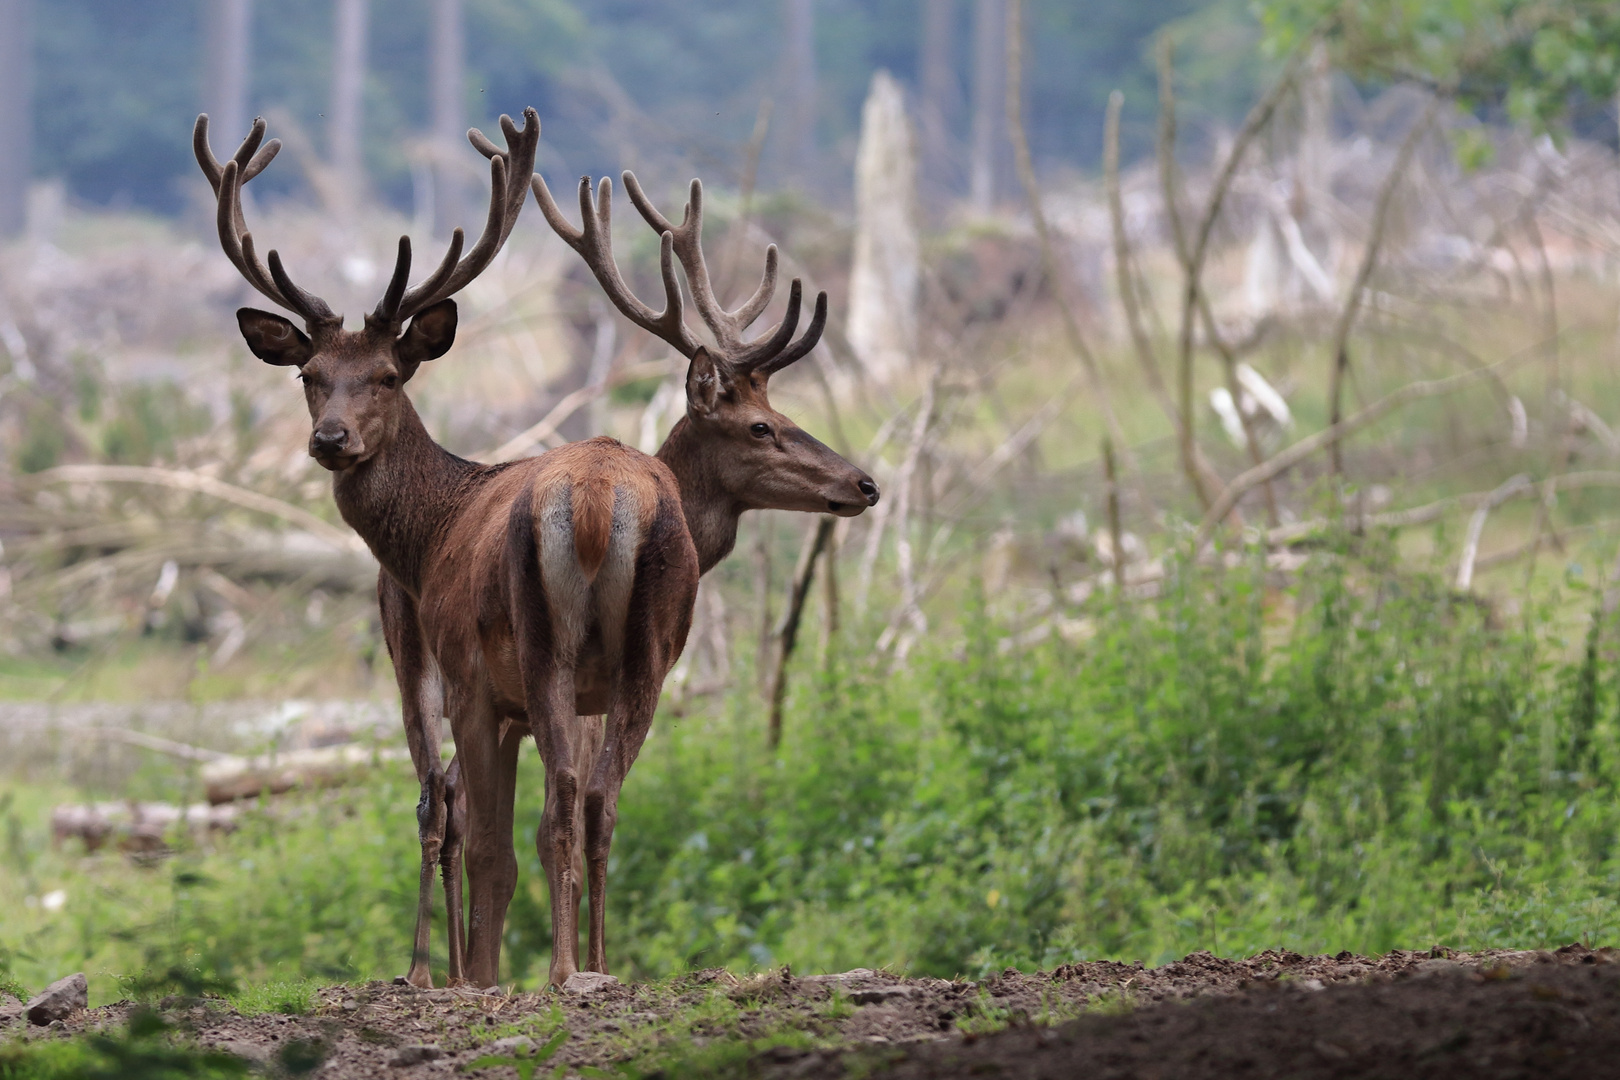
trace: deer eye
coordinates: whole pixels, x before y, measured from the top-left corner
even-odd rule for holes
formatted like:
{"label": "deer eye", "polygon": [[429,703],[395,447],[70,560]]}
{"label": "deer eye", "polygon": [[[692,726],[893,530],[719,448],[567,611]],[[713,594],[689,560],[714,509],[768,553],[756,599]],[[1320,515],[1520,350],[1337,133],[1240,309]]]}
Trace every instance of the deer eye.
{"label": "deer eye", "polygon": [[397,375],[391,374],[383,377],[380,384],[387,389],[393,389],[398,386],[399,380]]}
{"label": "deer eye", "polygon": [[762,422],[752,424],[750,430],[755,437],[762,438],[768,437],[771,433],[770,426]]}

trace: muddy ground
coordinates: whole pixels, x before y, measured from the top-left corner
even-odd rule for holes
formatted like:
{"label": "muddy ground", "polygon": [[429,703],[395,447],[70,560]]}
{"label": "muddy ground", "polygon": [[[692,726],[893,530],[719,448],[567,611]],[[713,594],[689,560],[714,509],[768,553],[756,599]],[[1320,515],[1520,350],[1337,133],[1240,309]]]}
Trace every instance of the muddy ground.
{"label": "muddy ground", "polygon": [[[739,979],[716,969],[658,985],[606,985],[588,992],[484,993],[374,983],[321,991],[310,1014],[242,1016],[218,1002],[166,1002],[166,1015],[198,1042],[261,1062],[268,1073],[304,1072],[324,1078],[517,1077],[512,1066],[467,1067],[487,1055],[520,1060],[560,1038],[550,1060],[534,1075],[598,1070],[623,1076],[936,1077],[1555,1077],[1620,1073],[1620,951],[1571,945],[1555,952],[1432,953],[1399,951],[1377,958],[1268,952],[1235,962],[1200,952],[1156,969],[1110,962],[1071,965],[1032,976],[1011,971],[978,983],[898,977],[867,971],[799,978],[786,971]],[[134,1006],[122,1003],[90,1010],[49,1029],[11,1030],[2,1037],[55,1038],[122,1025]]]}

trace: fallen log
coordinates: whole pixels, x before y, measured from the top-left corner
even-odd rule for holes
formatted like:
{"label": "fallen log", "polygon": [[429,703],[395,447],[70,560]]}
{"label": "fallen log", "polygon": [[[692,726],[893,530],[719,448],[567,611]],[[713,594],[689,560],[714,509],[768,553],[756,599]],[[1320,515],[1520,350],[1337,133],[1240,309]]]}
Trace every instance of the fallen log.
{"label": "fallen log", "polygon": [[350,782],[377,764],[408,759],[408,752],[400,749],[378,749],[356,744],[347,744],[295,750],[249,758],[232,755],[204,764],[200,771],[208,802],[214,806],[266,794],[279,794],[297,788],[316,788],[337,786]]}
{"label": "fallen log", "polygon": [[111,841],[121,850],[129,852],[156,852],[164,849],[172,832],[180,827],[192,832],[232,832],[237,826],[238,809],[233,806],[214,806],[204,803],[181,806],[165,803],[144,803],[131,801],[59,806],[52,811],[52,838],[56,846],[69,839],[80,839],[89,851],[94,851]]}

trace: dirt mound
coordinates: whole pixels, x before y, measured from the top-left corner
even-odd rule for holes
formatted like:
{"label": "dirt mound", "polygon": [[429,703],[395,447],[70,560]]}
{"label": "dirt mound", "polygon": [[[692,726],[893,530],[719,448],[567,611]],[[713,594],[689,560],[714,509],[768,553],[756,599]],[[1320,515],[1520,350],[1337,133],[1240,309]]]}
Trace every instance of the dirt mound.
{"label": "dirt mound", "polygon": [[[323,1077],[462,1075],[480,1057],[520,1061],[552,1047],[549,1064],[678,1076],[844,1077],[850,1070],[899,1077],[980,1076],[1219,1077],[1254,1074],[1297,1077],[1590,1075],[1590,1062],[1620,1057],[1620,954],[1573,945],[1559,951],[1440,955],[1399,951],[1377,958],[1268,952],[1239,961],[1199,953],[1157,968],[1108,962],[1076,964],[1032,976],[1010,971],[979,983],[903,978],[866,970],[797,978],[785,970],[740,979],[717,969],[660,984],[595,986],[587,992],[490,993],[376,983],[323,990],[312,1014],[243,1016],[219,1002],[167,1002],[166,1014],[196,1043],[267,1063],[321,1062]],[[28,1038],[55,1038],[122,1024],[134,1007],[123,1003],[92,1010]],[[473,1075],[515,1076],[510,1065]]]}

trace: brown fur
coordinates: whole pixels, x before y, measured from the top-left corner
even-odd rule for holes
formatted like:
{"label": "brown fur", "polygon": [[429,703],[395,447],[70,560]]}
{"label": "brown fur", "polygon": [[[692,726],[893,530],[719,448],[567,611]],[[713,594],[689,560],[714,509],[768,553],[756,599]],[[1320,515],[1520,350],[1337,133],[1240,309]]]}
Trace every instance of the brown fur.
{"label": "brown fur", "polygon": [[580,566],[587,581],[593,583],[606,556],[613,520],[615,490],[611,482],[605,478],[594,478],[573,488],[573,513],[574,543]]}

